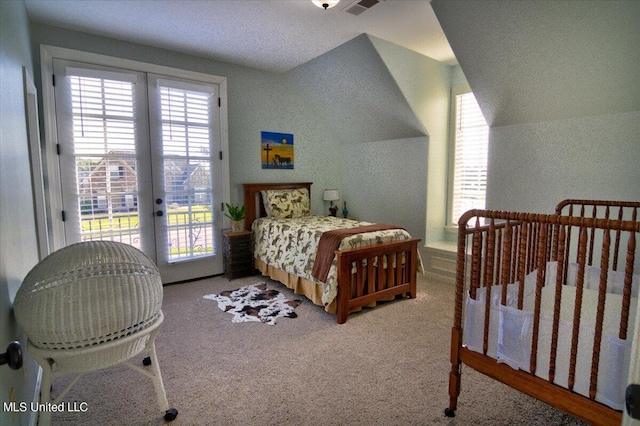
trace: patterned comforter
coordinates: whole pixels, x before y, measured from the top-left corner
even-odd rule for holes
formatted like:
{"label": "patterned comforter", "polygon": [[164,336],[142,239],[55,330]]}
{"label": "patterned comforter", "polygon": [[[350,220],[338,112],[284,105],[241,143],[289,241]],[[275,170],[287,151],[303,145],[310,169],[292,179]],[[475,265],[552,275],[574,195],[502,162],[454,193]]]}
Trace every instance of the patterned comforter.
{"label": "patterned comforter", "polygon": [[[326,307],[334,300],[337,294],[337,262],[334,258],[325,283],[320,282],[312,276],[312,271],[319,239],[323,232],[336,229],[370,225],[372,223],[327,216],[319,216],[311,215],[298,218],[286,219],[260,218],[253,222],[252,229],[254,236],[254,256],[261,261],[291,274],[299,276],[323,286],[322,302]],[[343,239],[339,250],[354,248],[380,243],[409,239],[410,235],[407,231],[400,229],[393,229],[359,234]],[[421,262],[418,258],[418,270],[422,271]]]}

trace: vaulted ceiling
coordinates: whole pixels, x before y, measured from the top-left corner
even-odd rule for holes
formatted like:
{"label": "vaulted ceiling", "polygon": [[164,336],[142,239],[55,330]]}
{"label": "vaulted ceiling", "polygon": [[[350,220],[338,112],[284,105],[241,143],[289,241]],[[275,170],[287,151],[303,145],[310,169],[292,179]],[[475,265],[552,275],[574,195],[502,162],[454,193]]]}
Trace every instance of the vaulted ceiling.
{"label": "vaulted ceiling", "polygon": [[466,1],[434,0],[431,4],[489,124],[493,126],[501,126],[636,111],[640,110],[640,1]]}

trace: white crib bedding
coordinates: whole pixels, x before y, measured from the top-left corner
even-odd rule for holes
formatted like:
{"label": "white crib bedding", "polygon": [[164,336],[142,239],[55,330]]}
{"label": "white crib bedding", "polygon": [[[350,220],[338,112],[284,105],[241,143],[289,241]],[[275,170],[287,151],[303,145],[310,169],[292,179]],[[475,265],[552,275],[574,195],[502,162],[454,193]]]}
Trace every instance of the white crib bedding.
{"label": "white crib bedding", "polygon": [[[487,355],[514,368],[530,372],[530,367],[534,314],[536,270],[526,276],[522,311],[517,309],[517,284],[508,284],[507,289],[507,306],[501,306],[502,286],[491,287],[490,320]],[[624,391],[626,384],[637,305],[637,291],[638,275],[634,276],[634,295],[631,299],[627,334],[628,340],[619,339],[619,332],[622,302],[622,286],[612,282],[621,278],[615,274],[609,274],[610,291],[606,294],[602,337],[598,374],[598,386],[595,399],[619,411],[624,407]],[[589,391],[598,298],[597,287],[591,277],[599,279],[600,269],[587,266],[585,270],[585,288],[583,288],[574,391],[585,396],[589,396]],[[558,385],[567,388],[576,291],[575,282],[575,266],[569,268],[568,285],[562,285],[561,307],[555,375],[553,382]],[[544,379],[549,380],[549,365],[555,295],[555,274],[556,262],[549,262],[547,269],[547,284],[541,290],[541,310],[535,375]],[[464,330],[464,343],[468,349],[482,353],[486,288],[477,289],[475,301],[467,296]]]}

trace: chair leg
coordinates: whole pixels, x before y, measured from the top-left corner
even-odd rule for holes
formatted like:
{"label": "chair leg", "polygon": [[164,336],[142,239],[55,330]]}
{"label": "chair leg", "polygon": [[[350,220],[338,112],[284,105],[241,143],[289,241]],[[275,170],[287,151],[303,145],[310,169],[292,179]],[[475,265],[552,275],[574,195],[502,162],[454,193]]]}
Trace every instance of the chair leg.
{"label": "chair leg", "polygon": [[156,392],[157,400],[161,410],[165,412],[164,417],[165,420],[170,421],[174,420],[178,416],[178,412],[174,407],[170,407],[167,399],[156,352],[155,347],[155,335],[153,335],[149,343],[149,349],[151,361],[152,374],[152,378]]}
{"label": "chair leg", "polygon": [[155,342],[151,342],[149,350],[150,350],[151,363],[152,373],[153,373],[152,378],[156,392],[157,400],[160,407],[163,411],[169,410],[169,405],[166,396],[166,392],[163,383],[160,370],[156,352],[155,347]]}
{"label": "chair leg", "polygon": [[[51,400],[52,373],[49,367],[41,364],[43,372],[40,391],[40,395],[39,404],[43,404],[50,403]],[[51,422],[51,412],[47,410],[38,410],[38,418],[37,422],[38,426],[49,426]]]}

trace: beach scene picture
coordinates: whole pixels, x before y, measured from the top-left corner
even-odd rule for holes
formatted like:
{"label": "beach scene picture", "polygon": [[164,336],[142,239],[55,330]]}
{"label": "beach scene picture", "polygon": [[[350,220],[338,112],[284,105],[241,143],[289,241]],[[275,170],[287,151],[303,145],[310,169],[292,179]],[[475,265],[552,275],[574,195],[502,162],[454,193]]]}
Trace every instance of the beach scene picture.
{"label": "beach scene picture", "polygon": [[294,169],[294,145],[293,134],[269,132],[263,131],[261,134],[261,161],[263,169]]}

